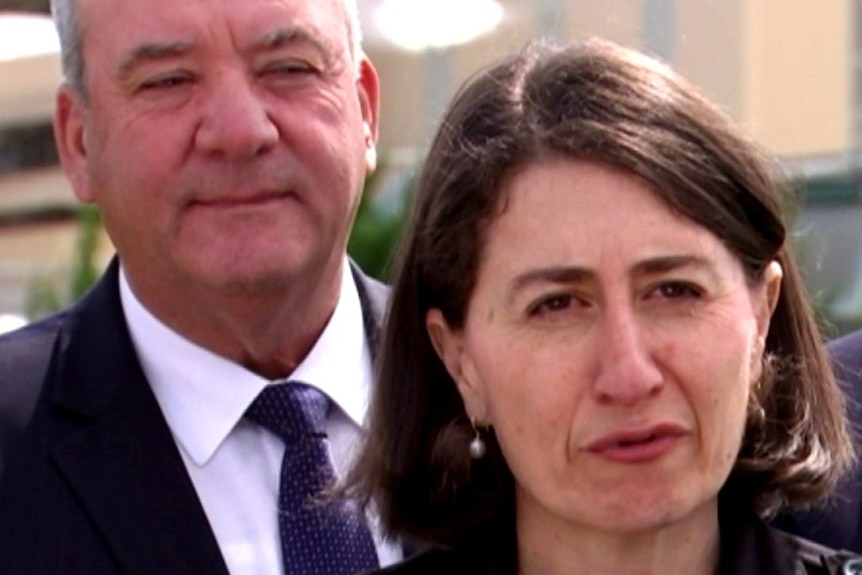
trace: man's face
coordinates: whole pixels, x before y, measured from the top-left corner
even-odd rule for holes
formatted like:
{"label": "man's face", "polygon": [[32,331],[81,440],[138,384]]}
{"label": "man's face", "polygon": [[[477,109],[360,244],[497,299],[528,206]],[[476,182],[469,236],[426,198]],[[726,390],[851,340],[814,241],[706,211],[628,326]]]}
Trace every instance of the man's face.
{"label": "man's face", "polygon": [[375,162],[377,95],[377,74],[362,54],[351,56],[344,7],[339,0],[122,0],[78,0],[86,72],[87,102],[65,88],[59,94],[56,121],[63,163],[79,199],[98,205],[132,283],[169,292],[173,288],[247,294],[282,288],[298,278],[324,277],[339,267],[365,175]]}

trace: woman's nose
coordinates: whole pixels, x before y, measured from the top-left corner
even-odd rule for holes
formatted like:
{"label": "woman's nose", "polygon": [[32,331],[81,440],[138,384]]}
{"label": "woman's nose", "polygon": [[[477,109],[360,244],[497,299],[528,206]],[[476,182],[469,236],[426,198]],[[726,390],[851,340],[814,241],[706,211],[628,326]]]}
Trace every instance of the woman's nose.
{"label": "woman's nose", "polygon": [[597,347],[599,355],[599,368],[597,377],[594,383],[594,392],[599,401],[606,403],[618,403],[630,405],[658,393],[664,382],[664,377],[656,362],[652,351],[655,347],[641,327],[633,310],[627,308],[620,310],[613,310],[605,314],[602,321],[600,341]]}

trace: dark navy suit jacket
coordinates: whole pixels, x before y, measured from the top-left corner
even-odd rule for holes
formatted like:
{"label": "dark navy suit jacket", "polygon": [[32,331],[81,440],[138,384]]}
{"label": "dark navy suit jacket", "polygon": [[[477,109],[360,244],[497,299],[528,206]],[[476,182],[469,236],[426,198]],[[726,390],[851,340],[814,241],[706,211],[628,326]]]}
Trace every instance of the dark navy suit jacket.
{"label": "dark navy suit jacket", "polygon": [[[836,549],[847,549],[862,554],[862,486],[862,460],[841,483],[835,493],[824,507],[808,512],[779,518],[776,523],[784,529]],[[848,413],[857,449],[862,454],[862,375],[862,330],[837,339],[829,344],[829,353],[839,382],[845,391]]]}
{"label": "dark navy suit jacket", "polygon": [[[137,359],[124,318],[119,297],[118,264],[114,261],[98,284],[77,305],[67,311],[0,338],[0,574],[116,574],[227,575],[227,570],[207,519],[166,422]],[[386,288],[354,270],[371,348],[375,349],[386,298]]]}

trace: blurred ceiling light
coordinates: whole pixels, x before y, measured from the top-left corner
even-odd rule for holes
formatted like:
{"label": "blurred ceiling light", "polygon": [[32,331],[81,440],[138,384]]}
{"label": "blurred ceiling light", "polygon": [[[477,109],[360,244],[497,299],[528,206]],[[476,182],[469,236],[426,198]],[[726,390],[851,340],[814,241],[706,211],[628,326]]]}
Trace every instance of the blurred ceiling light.
{"label": "blurred ceiling light", "polygon": [[377,24],[384,36],[390,41],[400,47],[412,51],[420,51],[432,48],[441,48],[469,42],[490,31],[499,24],[503,16],[503,7],[495,0],[384,0],[376,13]]}
{"label": "blurred ceiling light", "polygon": [[0,13],[0,61],[17,59],[59,52],[59,40],[51,18],[43,15],[16,13]]}

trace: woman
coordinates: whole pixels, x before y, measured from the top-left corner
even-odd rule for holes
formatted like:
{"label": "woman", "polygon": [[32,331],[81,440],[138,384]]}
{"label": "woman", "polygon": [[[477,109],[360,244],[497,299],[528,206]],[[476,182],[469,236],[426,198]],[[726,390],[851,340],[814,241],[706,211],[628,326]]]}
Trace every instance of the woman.
{"label": "woman", "polygon": [[807,506],[824,497],[853,458],[841,396],[831,374],[788,242],[777,188],[751,144],[689,84],[656,61],[605,42],[593,41],[565,49],[533,48],[478,75],[456,97],[431,148],[397,266],[367,444],[353,476],[360,494],[375,503],[390,534],[429,544],[431,550],[385,572],[393,574],[826,573],[853,568],[854,559],[774,531],[760,519],[788,506]]}

